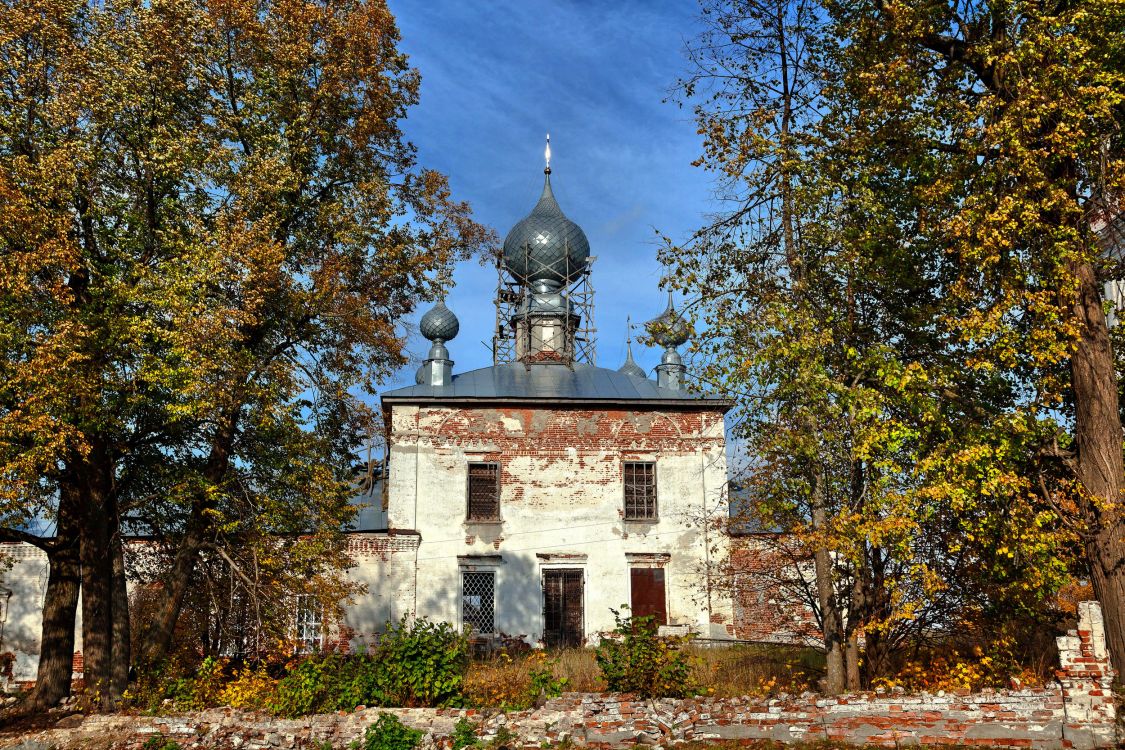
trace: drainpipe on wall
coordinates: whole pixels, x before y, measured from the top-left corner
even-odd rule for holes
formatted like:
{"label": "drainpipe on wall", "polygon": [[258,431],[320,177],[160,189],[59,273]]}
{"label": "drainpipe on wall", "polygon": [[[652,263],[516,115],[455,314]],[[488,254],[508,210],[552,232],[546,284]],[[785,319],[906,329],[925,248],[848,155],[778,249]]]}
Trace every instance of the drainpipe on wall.
{"label": "drainpipe on wall", "polygon": [[[414,492],[414,507],[413,526],[416,533],[419,525],[418,513],[419,499],[420,457],[421,437],[417,435],[415,447],[415,469]],[[421,535],[415,545],[415,555],[413,577],[413,602],[411,614],[412,619],[417,619],[418,587],[419,555],[421,543]]]}
{"label": "drainpipe on wall", "polygon": [[711,574],[711,563],[709,539],[709,521],[706,478],[706,453],[700,446],[701,466],[701,478],[703,522],[703,535],[705,551],[705,581],[707,612],[707,627],[708,637],[710,637],[710,626],[712,622],[712,597]]}

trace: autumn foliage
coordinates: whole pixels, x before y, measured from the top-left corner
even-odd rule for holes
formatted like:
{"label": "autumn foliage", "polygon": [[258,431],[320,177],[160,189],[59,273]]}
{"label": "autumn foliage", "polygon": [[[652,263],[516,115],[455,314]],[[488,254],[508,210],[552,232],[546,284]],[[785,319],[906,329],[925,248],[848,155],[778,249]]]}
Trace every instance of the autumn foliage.
{"label": "autumn foliage", "polygon": [[[0,538],[36,543],[52,557],[38,698],[49,704],[69,690],[70,628],[81,587],[87,680],[104,696],[120,695],[130,654],[121,547],[122,531],[150,535],[163,546],[152,610],[134,656],[154,663],[167,654],[181,609],[205,555],[253,590],[266,574],[299,581],[330,575],[342,562],[339,533],[345,525],[353,450],[378,428],[361,397],[404,362],[400,319],[436,292],[436,277],[455,258],[479,250],[491,235],[471,220],[467,206],[452,199],[444,176],[418,167],[400,124],[418,94],[419,77],[400,50],[393,16],[378,0],[84,2],[77,0],[16,0],[0,4],[0,452]],[[26,531],[34,519],[52,520],[53,536]],[[277,536],[291,539],[278,559]]]}
{"label": "autumn foliage", "polygon": [[1093,218],[1118,215],[1125,186],[1125,154],[1120,127],[1125,99],[1125,6],[1118,2],[817,2],[813,0],[736,0],[703,3],[707,32],[691,47],[692,72],[682,83],[683,100],[694,104],[704,148],[698,163],[713,173],[724,208],[685,248],[670,242],[664,256],[679,270],[671,281],[700,296],[696,365],[704,384],[738,399],[737,434],[744,440],[743,507],[759,528],[787,532],[796,579],[792,590],[813,608],[829,655],[828,689],[854,688],[893,672],[896,652],[951,635],[965,622],[988,622],[995,632],[1026,616],[1053,628],[1059,587],[1088,578],[1105,606],[1113,658],[1125,659],[1122,435],[1117,373],[1100,285],[1121,274],[1093,229]]}

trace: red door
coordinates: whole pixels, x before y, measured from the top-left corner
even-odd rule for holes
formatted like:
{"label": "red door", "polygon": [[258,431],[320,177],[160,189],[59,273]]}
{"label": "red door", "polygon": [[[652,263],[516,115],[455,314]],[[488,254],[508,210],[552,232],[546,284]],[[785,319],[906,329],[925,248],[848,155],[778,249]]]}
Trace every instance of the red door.
{"label": "red door", "polygon": [[633,617],[652,616],[656,625],[667,625],[667,618],[665,592],[665,581],[664,568],[631,568],[631,613]]}

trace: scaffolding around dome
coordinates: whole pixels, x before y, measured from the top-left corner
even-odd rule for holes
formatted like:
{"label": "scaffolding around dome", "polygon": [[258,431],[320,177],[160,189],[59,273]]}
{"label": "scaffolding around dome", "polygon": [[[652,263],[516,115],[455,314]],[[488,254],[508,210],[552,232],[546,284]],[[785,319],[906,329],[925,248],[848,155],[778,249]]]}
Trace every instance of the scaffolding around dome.
{"label": "scaffolding around dome", "polygon": [[[497,259],[497,282],[495,300],[496,315],[492,347],[494,365],[523,361],[528,342],[520,342],[521,332],[530,330],[530,317],[534,312],[533,297],[537,288],[512,274],[502,253]],[[594,291],[590,281],[590,268],[597,256],[587,256],[579,269],[572,267],[569,253],[561,253],[558,258],[555,278],[573,280],[558,289],[575,329],[569,334],[573,344],[572,361],[596,365],[594,310]],[[524,253],[531,249],[525,244]]]}

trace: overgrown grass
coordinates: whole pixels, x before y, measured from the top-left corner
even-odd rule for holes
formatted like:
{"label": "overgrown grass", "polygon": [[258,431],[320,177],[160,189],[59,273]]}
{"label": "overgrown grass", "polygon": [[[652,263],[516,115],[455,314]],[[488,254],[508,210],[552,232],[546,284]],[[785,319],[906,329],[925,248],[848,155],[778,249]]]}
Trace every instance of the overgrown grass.
{"label": "overgrown grass", "polygon": [[[691,667],[691,679],[703,695],[726,697],[749,695],[770,695],[784,692],[797,693],[813,688],[823,672],[824,657],[813,649],[757,644],[709,648],[691,646],[686,649]],[[465,679],[466,705],[512,709],[525,707],[531,686],[530,670],[542,668],[544,656],[536,651],[529,654],[510,656],[502,652],[490,658],[474,660]],[[604,692],[607,688],[594,657],[594,649],[568,649],[553,653],[555,677],[566,680],[566,690],[580,692]]]}

